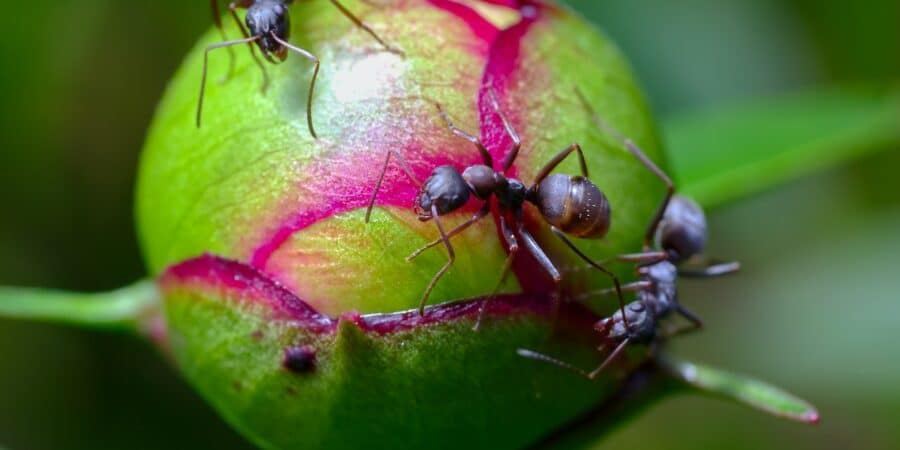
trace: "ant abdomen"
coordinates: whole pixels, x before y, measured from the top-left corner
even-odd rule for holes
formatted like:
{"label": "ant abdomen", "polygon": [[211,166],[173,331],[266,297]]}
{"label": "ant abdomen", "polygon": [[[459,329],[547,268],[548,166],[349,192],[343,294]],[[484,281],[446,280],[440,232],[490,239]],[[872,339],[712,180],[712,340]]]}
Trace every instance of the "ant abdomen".
{"label": "ant abdomen", "polygon": [[703,253],[706,244],[707,234],[706,218],[701,207],[693,201],[685,197],[675,195],[666,208],[662,221],[661,220],[657,237],[660,247],[669,253],[670,259],[674,264],[688,259],[695,255]]}
{"label": "ant abdomen", "polygon": [[422,187],[416,202],[416,212],[420,220],[428,220],[433,216],[432,211],[433,205],[438,215],[444,215],[457,209],[466,204],[470,196],[470,191],[468,185],[457,169],[452,166],[444,165],[434,169],[431,175],[425,182]]}
{"label": "ant abdomen", "polygon": [[609,203],[605,195],[587,178],[580,176],[571,176],[560,174],[551,174],[534,187],[528,199],[537,206],[546,221],[560,230],[569,235],[581,238],[591,238],[598,239],[606,236],[610,226],[611,211]]}

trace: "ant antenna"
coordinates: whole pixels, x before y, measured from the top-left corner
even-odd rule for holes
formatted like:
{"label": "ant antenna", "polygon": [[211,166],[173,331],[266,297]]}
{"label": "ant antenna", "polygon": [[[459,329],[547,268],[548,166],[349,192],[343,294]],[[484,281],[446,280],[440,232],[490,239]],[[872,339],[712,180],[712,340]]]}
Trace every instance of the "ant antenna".
{"label": "ant antenna", "polygon": [[493,86],[488,86],[487,88],[488,96],[490,103],[495,112],[501,120],[506,131],[513,143],[504,160],[502,170],[504,173],[509,169],[516,159],[521,147],[521,139],[501,109]]}
{"label": "ant antenna", "polygon": [[[392,156],[396,159],[401,168],[407,176],[415,185],[420,186],[421,184],[413,173],[405,159],[400,153],[392,149],[387,152],[386,158],[375,187],[369,201],[365,216],[365,223],[369,223],[372,210],[373,210],[377,196],[381,186]],[[435,245],[441,241],[435,241]]]}
{"label": "ant antenna", "polygon": [[570,364],[550,356],[522,348],[516,350],[517,354],[522,357],[552,364],[562,368],[576,373],[590,380],[594,379],[592,378],[589,373]]}

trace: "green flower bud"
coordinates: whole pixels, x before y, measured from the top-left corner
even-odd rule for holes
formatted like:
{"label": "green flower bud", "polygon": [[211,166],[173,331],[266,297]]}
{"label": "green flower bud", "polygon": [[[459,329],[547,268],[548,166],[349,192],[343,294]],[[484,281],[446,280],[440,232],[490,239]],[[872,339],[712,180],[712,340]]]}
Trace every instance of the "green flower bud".
{"label": "green flower bud", "polygon": [[[646,372],[667,372],[683,385],[721,394],[784,417],[813,423],[819,416],[810,405],[771,386],[669,357],[649,359],[646,346],[632,346],[594,381],[576,375],[606,359],[594,324],[619,306],[613,299],[555,305],[556,289],[547,270],[530,251],[519,251],[506,281],[500,281],[509,248],[499,232],[499,208],[451,239],[456,261],[436,285],[422,314],[417,310],[426,287],[449,259],[440,244],[406,258],[440,236],[434,220],[422,221],[421,183],[437,168],[469,179],[492,172],[485,167],[464,171],[489,159],[495,171],[514,150],[514,129],[523,146],[505,175],[531,185],[548,162],[574,143],[583,148],[592,185],[576,199],[612,214],[610,221],[578,216],[584,226],[565,228],[574,199],[559,209],[530,193],[518,239],[528,232],[562,274],[563,299],[611,285],[608,276],[584,269],[585,263],[550,231],[549,222],[587,239],[573,239],[578,248],[595,260],[636,251],[664,192],[663,184],[606,130],[599,129],[582,98],[616,131],[636,142],[659,166],[666,167],[650,116],[627,63],[615,47],[580,19],[550,2],[502,0],[485,1],[407,0],[380,5],[347,0],[345,12],[327,2],[295,2],[289,41],[322,61],[317,87],[310,99],[311,59],[290,56],[280,65],[263,64],[270,82],[261,93],[262,75],[246,47],[236,47],[233,76],[217,84],[215,74],[229,73],[228,53],[211,51],[202,128],[194,126],[204,50],[220,36],[212,31],[190,55],[169,86],[151,127],[142,159],[137,197],[139,234],[153,280],[106,294],[84,295],[0,287],[0,314],[140,332],[161,345],[187,378],[227,421],[262,448],[521,448],[599,409],[608,412],[639,384],[657,380]],[[439,218],[446,229],[462,224],[479,210],[494,180],[484,179],[457,191],[460,207]],[[555,174],[582,174],[574,153],[555,169]],[[344,16],[348,10],[360,15],[385,45]],[[658,383],[635,407],[674,385]],[[556,365],[534,360],[535,351],[560,360]],[[464,133],[479,137],[489,157],[485,157]],[[375,207],[369,222],[366,208],[374,197]],[[389,153],[396,161],[382,169]]]}
{"label": "green flower bud", "polygon": [[[625,369],[639,364],[643,349],[593,383],[556,367],[518,357],[517,347],[536,348],[587,368],[602,360],[591,324],[600,317],[586,308],[568,305],[554,320],[549,279],[530,258],[519,258],[497,297],[487,305],[483,327],[472,331],[481,303],[494,291],[507,255],[492,215],[452,239],[457,261],[432,292],[424,317],[414,311],[427,283],[448,259],[443,247],[434,247],[410,263],[404,257],[439,235],[432,222],[419,222],[413,208],[419,187],[396,166],[390,164],[369,225],[363,216],[388,151],[401,153],[420,182],[437,166],[448,164],[461,170],[482,160],[475,146],[453,134],[433,106],[438,101],[459,128],[480,137],[498,165],[512,144],[489,100],[488,89],[496,91],[500,107],[522,139],[523,147],[509,174],[529,183],[546,162],[572,142],[584,148],[590,175],[612,204],[612,226],[606,240],[575,240],[583,251],[598,259],[639,248],[641,235],[663,193],[663,186],[624,149],[595,126],[574,92],[579,89],[606,119],[660,162],[659,146],[647,108],[620,51],[579,18],[552,4],[517,8],[483,4],[476,10],[460,3],[436,0],[403,2],[378,8],[347,1],[383,39],[404,53],[390,53],[326,3],[293,5],[292,42],[320,57],[322,66],[313,100],[313,117],[319,140],[308,133],[305,108],[312,67],[307,60],[291,56],[284,64],[266,67],[272,80],[266,94],[260,94],[261,75],[244,48],[239,48],[235,76],[221,84],[208,83],[202,129],[193,124],[203,48],[219,35],[211,34],[189,56],[164,96],[147,140],[138,186],[138,226],[150,268],[160,277],[168,332],[167,344],[185,375],[227,420],[264,448],[359,448],[375,442],[386,448],[521,447],[578,416],[613,394]],[[551,233],[536,210],[526,208],[527,226],[559,268],[582,265]],[[569,292],[610,285],[602,274],[579,272],[563,278]],[[465,221],[480,206],[473,200],[459,211],[441,217],[448,228]],[[210,74],[226,73],[228,60],[225,53],[210,55]],[[557,168],[557,173],[579,174],[575,155]],[[617,302],[606,299],[594,306],[599,313],[612,312]]]}

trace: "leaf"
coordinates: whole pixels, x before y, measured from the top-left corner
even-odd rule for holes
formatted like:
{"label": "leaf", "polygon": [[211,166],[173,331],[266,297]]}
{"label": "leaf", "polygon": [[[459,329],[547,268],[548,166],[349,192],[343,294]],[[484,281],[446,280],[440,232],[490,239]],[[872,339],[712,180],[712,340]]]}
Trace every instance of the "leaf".
{"label": "leaf", "polygon": [[758,380],[681,360],[675,359],[668,355],[660,358],[659,365],[676,379],[703,393],[727,398],[779,417],[815,425],[819,420],[819,414],[813,405],[781,389]]}
{"label": "leaf", "polygon": [[683,192],[707,207],[714,207],[735,199],[764,190],[797,177],[836,166],[851,160],[900,144],[900,85],[878,88],[830,88],[677,116],[665,122],[664,131],[670,150],[671,165]]}
{"label": "leaf", "polygon": [[160,301],[156,284],[150,281],[141,281],[127,287],[104,293],[80,293],[36,288],[0,287],[0,317],[4,318],[51,322],[93,328],[121,331],[140,332],[147,320],[156,315]]}

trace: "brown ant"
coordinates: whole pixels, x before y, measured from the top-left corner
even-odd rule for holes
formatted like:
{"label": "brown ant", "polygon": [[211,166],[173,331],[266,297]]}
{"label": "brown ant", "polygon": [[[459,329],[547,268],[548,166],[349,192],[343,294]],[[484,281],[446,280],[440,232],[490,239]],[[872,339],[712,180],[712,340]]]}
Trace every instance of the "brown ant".
{"label": "brown ant", "polygon": [[[589,373],[559,360],[527,349],[520,349],[516,352],[521,356],[554,364],[576,372],[592,380],[621,354],[625,347],[632,343],[646,344],[655,342],[660,333],[660,321],[675,312],[685,318],[690,324],[662,333],[663,337],[670,337],[699,329],[704,325],[700,318],[678,302],[676,282],[678,276],[695,277],[715,277],[739,271],[740,265],[736,262],[713,264],[698,270],[683,269],[676,266],[703,253],[707,238],[707,228],[705,216],[699,205],[685,197],[674,195],[674,187],[669,177],[657,168],[668,188],[668,192],[652,220],[645,236],[643,253],[620,255],[616,260],[636,263],[639,280],[622,286],[621,291],[637,292],[637,300],[630,303],[611,317],[598,321],[595,325],[595,330],[603,334],[606,343],[617,343],[616,347],[598,367]],[[578,92],[580,98],[598,126],[619,140],[627,147],[638,147],[630,140],[623,137],[608,125]],[[606,289],[579,295],[576,299],[610,294],[611,290]],[[651,241],[656,241],[660,251],[652,251]]]}
{"label": "brown ant", "polygon": [[[613,273],[581,252],[568,237],[599,239],[606,235],[610,226],[611,212],[609,202],[601,190],[588,179],[588,171],[581,147],[576,143],[571,144],[550,160],[538,173],[531,186],[526,186],[522,181],[504,176],[517,158],[522,141],[501,110],[494,91],[489,87],[488,98],[492,108],[500,119],[513,144],[503,162],[501,171],[494,170],[492,157],[478,138],[456,127],[439,103],[435,103],[440,116],[454,134],[472,143],[482,156],[483,164],[468,167],[460,173],[455,167],[447,165],[437,167],[423,185],[418,181],[401,155],[393,150],[388,152],[367,209],[365,219],[367,223],[392,155],[406,174],[416,184],[422,186],[415,202],[415,210],[420,221],[434,220],[441,237],[414,252],[406,259],[410,261],[427,249],[443,243],[448,252],[449,260],[434,276],[427,286],[420,300],[419,311],[421,315],[429,295],[438,281],[455,261],[455,253],[449,239],[488,215],[491,209],[489,199],[494,196],[499,208],[499,226],[508,250],[508,255],[501,274],[501,282],[509,271],[513,260],[519,249],[518,235],[526,249],[549,275],[558,291],[563,276],[525,226],[524,217],[524,203],[530,203],[536,207],[555,235],[560,239],[580,258],[612,279],[621,310],[625,308],[619,280]],[[460,209],[472,196],[483,202],[482,207],[469,219],[446,233],[439,217]],[[578,154],[582,176],[574,176],[552,173],[554,169],[572,153]],[[655,168],[637,147],[631,150],[651,171]]]}
{"label": "brown ant", "polygon": [[[220,0],[211,0],[211,7],[215,24],[225,42],[210,45],[205,49],[200,92],[196,116],[196,125],[200,127],[206,81],[209,51],[221,48],[228,48],[230,57],[227,79],[234,70],[234,54],[232,47],[236,45],[248,44],[252,57],[263,73],[262,91],[266,92],[269,82],[267,70],[256,54],[253,43],[257,44],[262,55],[269,63],[276,64],[286,60],[289,49],[315,64],[313,74],[310,82],[307,100],[307,126],[313,138],[317,138],[313,123],[312,110],[313,95],[321,61],[313,54],[288,42],[290,35],[290,19],[288,5],[292,4],[294,0],[240,0],[229,3],[230,14],[245,38],[236,40],[228,40],[223,27],[218,4]],[[329,0],[338,10],[358,27],[364,30],[389,51],[396,53],[402,53],[388,45],[368,26],[336,0]],[[246,9],[245,24],[241,22],[237,14],[239,8]]]}

